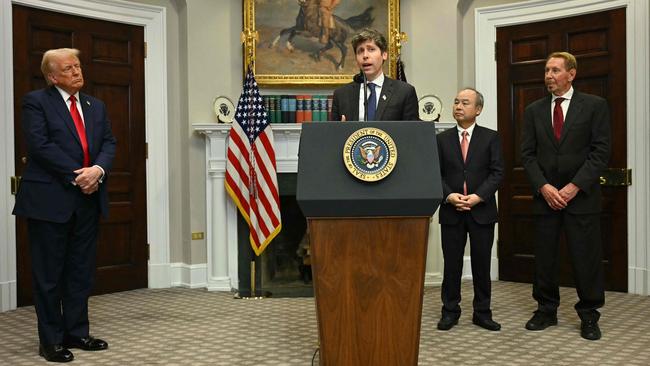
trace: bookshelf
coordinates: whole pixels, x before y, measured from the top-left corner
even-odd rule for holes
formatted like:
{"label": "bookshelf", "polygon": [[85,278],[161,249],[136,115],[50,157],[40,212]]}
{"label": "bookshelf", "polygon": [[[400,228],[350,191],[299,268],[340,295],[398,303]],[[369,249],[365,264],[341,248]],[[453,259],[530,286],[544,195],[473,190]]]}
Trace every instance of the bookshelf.
{"label": "bookshelf", "polygon": [[277,123],[306,123],[328,121],[332,121],[332,109],[333,95],[319,94],[278,94],[276,95],[271,94],[263,96],[265,107],[269,115],[270,123],[276,124]]}

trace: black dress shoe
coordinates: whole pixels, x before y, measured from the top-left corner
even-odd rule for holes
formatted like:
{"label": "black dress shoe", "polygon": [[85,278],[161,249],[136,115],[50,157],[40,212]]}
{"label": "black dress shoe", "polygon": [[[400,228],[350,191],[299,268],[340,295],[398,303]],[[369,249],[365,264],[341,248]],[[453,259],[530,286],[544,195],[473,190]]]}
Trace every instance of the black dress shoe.
{"label": "black dress shoe", "polygon": [[473,324],[474,324],[485,329],[492,331],[498,331],[501,329],[501,325],[490,318],[484,318],[474,315],[472,320]]}
{"label": "black dress shoe", "polygon": [[437,325],[437,329],[447,331],[445,330],[450,330],[454,325],[458,324],[458,317],[455,317],[447,315],[443,315]]}
{"label": "black dress shoe", "polygon": [[108,343],[100,339],[90,336],[86,337],[79,338],[75,337],[64,337],[64,345],[69,348],[76,348],[81,349],[87,351],[95,351],[104,350],[108,348]]}
{"label": "black dress shoe", "polygon": [[74,359],[74,355],[66,348],[61,345],[39,345],[39,355],[43,357],[50,362],[56,362],[60,363],[69,362]]}
{"label": "black dress shoe", "polygon": [[597,340],[601,338],[601,332],[599,327],[597,321],[591,320],[585,320],[587,321],[582,321],[581,326],[581,334],[582,338],[589,340]]}
{"label": "black dress shoe", "polygon": [[557,316],[554,314],[545,313],[540,311],[536,311],[531,319],[526,323],[525,328],[529,330],[536,331],[542,330],[548,328],[546,327],[557,325]]}

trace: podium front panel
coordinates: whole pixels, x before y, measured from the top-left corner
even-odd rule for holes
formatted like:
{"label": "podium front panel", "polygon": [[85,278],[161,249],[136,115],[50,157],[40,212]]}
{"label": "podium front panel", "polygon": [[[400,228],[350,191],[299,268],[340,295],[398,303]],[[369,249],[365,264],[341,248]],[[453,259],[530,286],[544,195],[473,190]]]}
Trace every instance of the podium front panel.
{"label": "podium front panel", "polygon": [[[299,150],[297,200],[306,217],[361,217],[384,216],[430,216],[434,214],[442,198],[442,192],[434,123],[422,122],[403,122],[320,122],[303,124]],[[343,152],[346,141],[354,132],[366,127],[379,129],[387,133],[393,140],[397,149],[397,162],[391,174],[381,180],[374,182],[365,182],[352,175],[345,166]]]}

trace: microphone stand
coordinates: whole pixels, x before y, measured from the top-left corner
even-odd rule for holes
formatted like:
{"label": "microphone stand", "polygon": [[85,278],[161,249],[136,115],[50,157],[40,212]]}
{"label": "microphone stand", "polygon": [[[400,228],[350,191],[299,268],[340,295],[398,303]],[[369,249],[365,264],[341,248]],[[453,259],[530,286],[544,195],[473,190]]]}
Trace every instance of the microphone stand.
{"label": "microphone stand", "polygon": [[368,82],[367,77],[363,71],[364,70],[360,70],[361,73],[363,77],[363,81],[364,99],[364,122],[368,122],[368,94],[367,96]]}

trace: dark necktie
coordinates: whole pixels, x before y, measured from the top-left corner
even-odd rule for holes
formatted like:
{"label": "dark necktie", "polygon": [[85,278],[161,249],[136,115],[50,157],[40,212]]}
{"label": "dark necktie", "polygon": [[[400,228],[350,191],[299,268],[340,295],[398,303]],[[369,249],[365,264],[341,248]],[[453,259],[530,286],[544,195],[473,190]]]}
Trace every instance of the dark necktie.
{"label": "dark necktie", "polygon": [[84,158],[83,167],[88,167],[90,162],[86,133],[84,124],[80,114],[77,108],[75,95],[71,95],[69,99],[71,101],[70,112],[76,128],[81,144],[83,150]]}
{"label": "dark necktie", "polygon": [[554,135],[557,141],[559,141],[561,136],[564,121],[564,117],[561,105],[565,98],[560,97],[555,99],[555,104],[553,114],[553,125]]}
{"label": "dark necktie", "polygon": [[368,86],[370,90],[370,95],[368,101],[368,121],[372,121],[375,120],[376,105],[377,103],[376,92],[375,90],[376,84],[372,83],[369,83]]}

